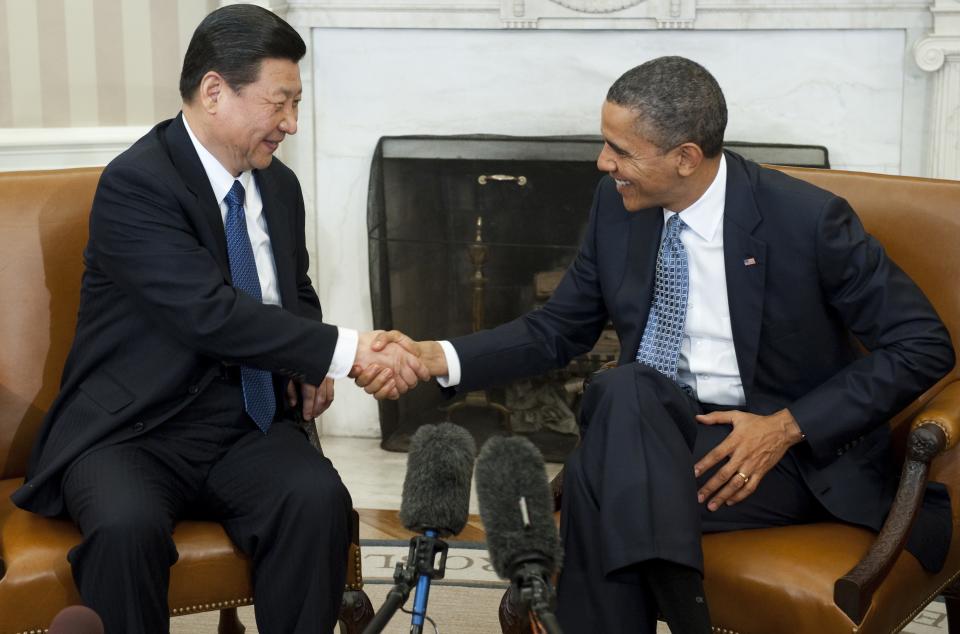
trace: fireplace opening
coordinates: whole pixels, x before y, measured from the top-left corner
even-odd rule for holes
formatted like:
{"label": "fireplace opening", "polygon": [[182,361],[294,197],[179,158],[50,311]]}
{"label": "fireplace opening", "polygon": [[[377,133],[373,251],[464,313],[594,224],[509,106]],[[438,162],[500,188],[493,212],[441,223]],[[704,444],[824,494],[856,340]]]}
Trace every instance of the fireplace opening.
{"label": "fireplace opening", "polygon": [[[600,176],[595,163],[603,142],[596,136],[530,137],[473,135],[437,137],[418,136],[384,137],[379,141],[371,167],[368,202],[370,278],[374,326],[379,329],[399,329],[415,339],[444,339],[499,325],[545,303],[574,256],[584,232],[593,193]],[[495,388],[446,398],[436,387],[420,387],[398,400],[379,403],[383,448],[404,452],[419,425],[450,420],[467,428],[480,444],[493,434],[522,434],[535,443],[549,461],[562,461],[578,441],[577,417],[582,379],[617,357],[620,349],[612,327],[607,327],[594,349],[561,369]],[[728,143],[727,147],[759,162],[829,168],[827,148],[816,146]]]}

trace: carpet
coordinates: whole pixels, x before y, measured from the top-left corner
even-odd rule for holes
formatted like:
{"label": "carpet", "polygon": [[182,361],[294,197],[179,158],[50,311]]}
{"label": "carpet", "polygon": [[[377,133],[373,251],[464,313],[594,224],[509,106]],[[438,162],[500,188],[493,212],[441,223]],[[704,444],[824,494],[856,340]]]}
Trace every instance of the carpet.
{"label": "carpet", "polygon": [[[445,578],[432,582],[426,614],[436,622],[438,634],[498,634],[500,630],[498,616],[499,603],[507,584],[494,574],[485,546],[480,543],[454,542],[449,546]],[[397,541],[362,540],[364,588],[370,598],[375,610],[381,606],[387,593],[393,584],[393,574],[396,563],[405,560],[408,553],[408,543]],[[938,600],[926,607],[902,633],[907,634],[947,634],[947,622],[944,603]],[[211,612],[172,618],[171,634],[217,634],[218,613]],[[385,630],[384,634],[408,634],[410,626],[410,615],[397,612]],[[253,606],[238,609],[239,616],[246,628],[246,634],[257,634]],[[659,622],[657,634],[669,634],[669,628]],[[414,596],[412,592],[404,607],[412,608]],[[424,632],[429,634],[435,631],[427,623]]]}

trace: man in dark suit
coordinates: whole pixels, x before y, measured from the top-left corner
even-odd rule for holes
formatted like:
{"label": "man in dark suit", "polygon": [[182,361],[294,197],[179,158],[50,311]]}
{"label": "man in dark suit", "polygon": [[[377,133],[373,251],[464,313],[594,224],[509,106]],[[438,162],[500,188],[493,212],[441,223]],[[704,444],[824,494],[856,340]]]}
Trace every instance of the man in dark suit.
{"label": "man in dark suit", "polygon": [[297,32],[270,11],[251,5],[232,5],[213,12],[199,25],[188,47],[181,76],[182,114],[157,126],[104,169],[93,204],[75,341],[63,373],[62,387],[36,441],[25,485],[12,496],[20,507],[49,516],[67,512],[82,532],[83,542],[68,555],[82,600],[101,616],[109,633],[161,632],[169,629],[167,598],[169,569],[178,556],[172,537],[174,522],[187,515],[220,520],[237,547],[251,557],[257,621],[261,632],[330,632],[335,624],[345,581],[351,500],[332,464],[312,447],[301,424],[325,410],[333,399],[333,379],[347,375],[353,365],[382,367],[394,376],[377,396],[395,398],[428,374],[415,358],[396,347],[387,355],[369,350],[376,335],[323,324],[320,303],[308,277],[304,202],[296,176],[272,155],[286,135],[296,133],[301,84],[297,63],[306,50]]}
{"label": "man in dark suit", "polygon": [[[581,250],[546,306],[495,329],[444,342],[403,343],[419,351],[433,374],[457,390],[471,390],[560,367],[592,347],[609,320],[616,327],[622,350],[618,368],[599,374],[585,391],[582,407],[582,441],[566,463],[561,528],[566,553],[558,588],[558,617],[567,632],[653,632],[658,608],[674,632],[710,632],[709,616],[702,592],[700,533],[816,521],[829,517],[878,530],[889,508],[895,475],[889,467],[890,437],[885,421],[945,374],[955,362],[949,335],[921,291],[886,255],[842,198],[721,149],[727,117],[724,97],[714,78],[698,64],[680,57],[654,59],[626,73],[611,86],[602,113],[603,149],[596,163],[607,175],[598,186]],[[946,554],[951,525],[945,488],[933,485],[908,546],[926,568],[937,570]],[[372,370],[356,378],[368,391],[383,387]]]}

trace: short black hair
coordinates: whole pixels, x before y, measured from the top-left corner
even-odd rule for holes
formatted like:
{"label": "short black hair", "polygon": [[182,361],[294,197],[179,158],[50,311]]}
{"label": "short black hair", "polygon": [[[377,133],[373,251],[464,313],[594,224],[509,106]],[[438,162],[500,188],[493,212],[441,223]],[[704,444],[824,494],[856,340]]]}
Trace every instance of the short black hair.
{"label": "short black hair", "polygon": [[221,7],[207,15],[194,32],[185,55],[179,85],[180,95],[186,103],[192,100],[204,75],[210,71],[218,72],[235,92],[257,80],[262,60],[270,58],[287,59],[296,63],[306,54],[306,47],[302,38],[289,24],[272,12],[256,5],[238,4]]}
{"label": "short black hair", "polygon": [[693,61],[679,56],[667,56],[651,60],[626,72],[609,89],[607,96],[609,102],[631,109],[637,113],[639,132],[660,149],[666,151],[686,142],[692,142],[698,145],[707,157],[717,156],[722,150],[724,134],[727,122],[727,108],[721,88],[715,79],[705,68]]}

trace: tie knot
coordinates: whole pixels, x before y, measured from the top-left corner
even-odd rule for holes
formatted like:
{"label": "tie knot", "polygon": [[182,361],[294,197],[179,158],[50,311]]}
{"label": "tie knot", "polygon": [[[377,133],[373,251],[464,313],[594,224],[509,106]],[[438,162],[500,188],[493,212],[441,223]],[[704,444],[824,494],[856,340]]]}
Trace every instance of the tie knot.
{"label": "tie knot", "polygon": [[245,196],[245,191],[239,180],[235,180],[233,185],[225,197],[228,207],[233,206],[243,207]]}
{"label": "tie knot", "polygon": [[667,221],[665,238],[675,239],[686,225],[680,218],[679,213],[674,213]]}

